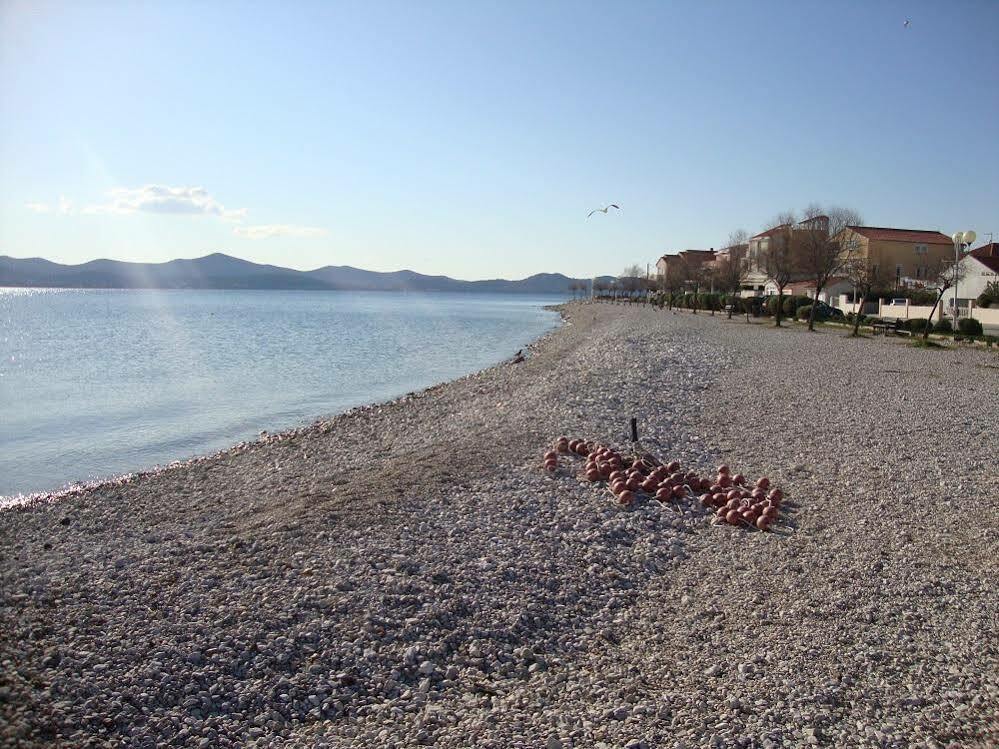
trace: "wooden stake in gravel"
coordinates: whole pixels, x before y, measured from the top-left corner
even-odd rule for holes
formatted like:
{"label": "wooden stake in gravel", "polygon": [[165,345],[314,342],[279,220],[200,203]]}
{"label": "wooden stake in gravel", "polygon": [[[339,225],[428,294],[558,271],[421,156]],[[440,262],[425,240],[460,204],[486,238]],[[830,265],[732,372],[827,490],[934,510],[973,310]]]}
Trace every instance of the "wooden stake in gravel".
{"label": "wooden stake in gravel", "polygon": [[637,443],[638,441],[637,422],[637,418],[632,417],[630,421],[631,430],[632,438],[631,438],[633,443]]}

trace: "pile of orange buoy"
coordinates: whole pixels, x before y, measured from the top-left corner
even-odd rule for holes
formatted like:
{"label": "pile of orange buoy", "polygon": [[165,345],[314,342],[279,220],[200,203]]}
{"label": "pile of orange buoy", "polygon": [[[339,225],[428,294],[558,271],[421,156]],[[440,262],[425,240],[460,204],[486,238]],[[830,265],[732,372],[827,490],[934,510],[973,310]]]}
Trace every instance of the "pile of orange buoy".
{"label": "pile of orange buoy", "polygon": [[584,440],[559,437],[544,455],[544,469],[551,474],[557,472],[560,453],[586,458],[583,476],[590,482],[606,481],[610,491],[621,505],[629,508],[642,493],[663,503],[700,495],[699,502],[707,509],[714,510],[717,521],[736,526],[751,526],[763,531],[769,530],[777,521],[783,496],[780,488],[771,488],[769,478],[763,476],[753,483],[741,474],[732,475],[727,465],[720,465],[714,478],[702,476],[695,471],[683,471],[677,460],[664,465],[651,456],[628,456],[608,446]]}

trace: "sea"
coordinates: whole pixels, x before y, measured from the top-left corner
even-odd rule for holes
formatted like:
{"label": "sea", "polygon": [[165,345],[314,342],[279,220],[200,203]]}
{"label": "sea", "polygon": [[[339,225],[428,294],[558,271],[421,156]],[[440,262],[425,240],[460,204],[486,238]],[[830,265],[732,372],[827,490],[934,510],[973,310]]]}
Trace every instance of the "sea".
{"label": "sea", "polygon": [[300,426],[363,404],[384,401],[497,364],[559,324],[558,313],[545,307],[565,301],[566,297],[511,294],[295,291],[0,289],[0,497],[53,491],[210,453],[260,434]]}

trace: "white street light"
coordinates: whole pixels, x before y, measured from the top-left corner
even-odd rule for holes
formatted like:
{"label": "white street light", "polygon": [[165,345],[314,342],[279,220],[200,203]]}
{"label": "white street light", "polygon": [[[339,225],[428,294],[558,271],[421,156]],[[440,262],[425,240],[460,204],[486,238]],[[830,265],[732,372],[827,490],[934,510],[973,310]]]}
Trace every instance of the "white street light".
{"label": "white street light", "polygon": [[955,322],[955,328],[958,317],[958,266],[960,262],[960,255],[965,246],[969,246],[974,242],[977,236],[973,230],[967,230],[965,231],[957,231],[951,236],[955,251],[955,263],[953,271],[953,283],[954,287],[953,306],[953,314]]}

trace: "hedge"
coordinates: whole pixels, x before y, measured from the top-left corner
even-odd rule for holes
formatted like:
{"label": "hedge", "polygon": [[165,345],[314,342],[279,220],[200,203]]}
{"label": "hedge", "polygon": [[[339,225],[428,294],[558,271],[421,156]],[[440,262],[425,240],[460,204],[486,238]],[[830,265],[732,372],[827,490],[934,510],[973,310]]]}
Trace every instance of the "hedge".
{"label": "hedge", "polygon": [[958,322],[958,328],[961,333],[973,335],[983,335],[983,327],[980,321],[972,318],[961,318]]}

